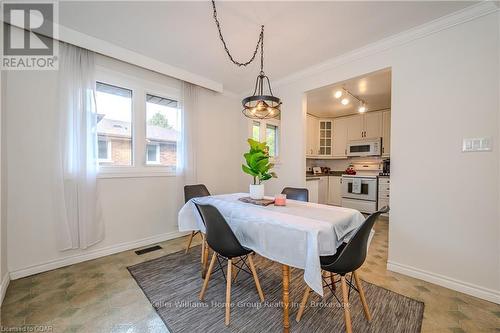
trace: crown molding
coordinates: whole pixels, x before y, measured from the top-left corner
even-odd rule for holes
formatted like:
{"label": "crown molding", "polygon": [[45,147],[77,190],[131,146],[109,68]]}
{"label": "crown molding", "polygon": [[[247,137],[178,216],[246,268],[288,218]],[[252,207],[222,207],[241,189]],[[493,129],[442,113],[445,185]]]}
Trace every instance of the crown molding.
{"label": "crown molding", "polygon": [[[208,78],[168,64],[109,42],[66,27],[57,23],[53,23],[55,32],[54,36],[46,36],[56,40],[68,43],[109,57],[168,76],[200,86],[213,91],[221,93],[224,92],[222,83],[217,82]],[[12,26],[25,30],[25,27],[6,21],[1,18],[0,20]],[[32,15],[36,17],[36,14],[29,14]]]}
{"label": "crown molding", "polygon": [[315,75],[347,63],[379,53],[389,49],[409,43],[415,40],[420,39],[447,29],[498,11],[500,4],[489,1],[482,1],[479,3],[471,6],[416,27],[380,40],[317,64],[296,72],[281,79],[274,81],[273,85],[275,88],[287,85],[307,77]]}

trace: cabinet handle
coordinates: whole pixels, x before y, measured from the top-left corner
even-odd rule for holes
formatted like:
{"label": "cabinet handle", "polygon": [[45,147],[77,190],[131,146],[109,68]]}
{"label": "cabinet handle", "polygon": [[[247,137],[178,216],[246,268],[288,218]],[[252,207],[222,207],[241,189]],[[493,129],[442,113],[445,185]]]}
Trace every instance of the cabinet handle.
{"label": "cabinet handle", "polygon": [[382,148],[382,153],[386,152],[385,151],[385,148],[383,146]]}

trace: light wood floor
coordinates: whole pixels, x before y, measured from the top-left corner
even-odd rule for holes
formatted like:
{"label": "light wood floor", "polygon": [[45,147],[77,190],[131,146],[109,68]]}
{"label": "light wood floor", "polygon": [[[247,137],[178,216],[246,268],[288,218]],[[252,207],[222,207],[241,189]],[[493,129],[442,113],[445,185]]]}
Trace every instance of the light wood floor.
{"label": "light wood floor", "polygon": [[[163,249],[140,256],[136,255],[132,250],[25,278],[11,281],[1,311],[1,324],[5,327],[18,327],[26,325],[46,325],[56,332],[169,332],[125,267],[181,250],[185,247],[186,237],[161,243]],[[388,222],[380,219],[375,226],[376,234],[371,245],[368,258],[360,272],[360,277],[367,281],[412,298],[426,302],[422,332],[500,332],[500,306],[486,301],[386,270],[388,226]],[[302,293],[303,289],[290,292]],[[193,244],[200,243],[197,237]]]}

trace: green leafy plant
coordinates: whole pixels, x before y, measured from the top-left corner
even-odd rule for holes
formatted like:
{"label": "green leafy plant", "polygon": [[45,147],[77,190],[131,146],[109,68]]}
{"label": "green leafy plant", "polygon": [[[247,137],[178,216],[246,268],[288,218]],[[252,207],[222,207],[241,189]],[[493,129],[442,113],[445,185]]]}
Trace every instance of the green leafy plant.
{"label": "green leafy plant", "polygon": [[269,172],[275,165],[269,162],[269,148],[265,142],[260,142],[250,138],[247,140],[250,147],[249,152],[245,153],[244,157],[246,161],[246,165],[242,164],[242,170],[246,173],[252,176],[254,180],[254,185],[260,184],[264,181],[268,180],[272,178],[277,178],[277,175],[273,172]]}

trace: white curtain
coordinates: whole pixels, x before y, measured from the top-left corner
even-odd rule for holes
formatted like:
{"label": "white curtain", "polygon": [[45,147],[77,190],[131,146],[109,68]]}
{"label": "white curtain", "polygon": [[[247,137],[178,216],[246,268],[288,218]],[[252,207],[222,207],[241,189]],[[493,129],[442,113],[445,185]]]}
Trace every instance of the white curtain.
{"label": "white curtain", "polygon": [[198,104],[199,87],[187,82],[183,82],[182,91],[181,112],[180,110],[181,124],[181,129],[177,143],[177,169],[176,173],[177,177],[177,193],[179,193],[179,207],[184,203],[183,188],[185,184],[197,184],[196,159],[196,142],[197,138],[196,123]]}
{"label": "white curtain", "polygon": [[59,80],[59,107],[57,111],[57,120],[56,141],[54,145],[56,155],[55,178],[56,203],[58,239],[58,249],[63,250],[80,248],[84,249],[104,239],[104,226],[96,188],[96,177],[98,169],[97,150],[97,136],[96,127],[97,119],[95,103],[95,82],[94,77],[95,69],[94,56],[93,52],[65,43],[60,43]]}

